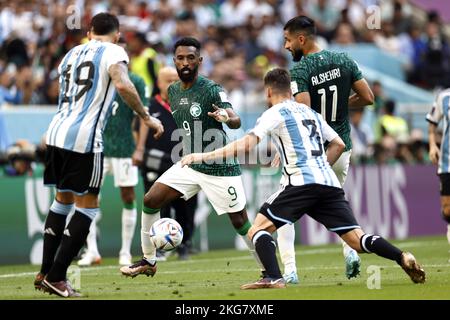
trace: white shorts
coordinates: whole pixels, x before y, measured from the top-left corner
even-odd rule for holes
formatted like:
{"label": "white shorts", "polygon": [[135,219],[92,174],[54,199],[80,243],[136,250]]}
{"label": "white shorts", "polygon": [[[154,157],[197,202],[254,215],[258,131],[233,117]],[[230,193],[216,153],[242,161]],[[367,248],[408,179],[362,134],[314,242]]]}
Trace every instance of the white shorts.
{"label": "white shorts", "polygon": [[350,162],[351,150],[348,151],[344,152],[343,152],[336,162],[333,164],[332,168],[336,175],[342,187],[344,185],[348,172],[348,170]]}
{"label": "white shorts", "polygon": [[112,174],[114,177],[114,187],[135,187],[138,183],[138,168],[132,165],[132,158],[119,158],[105,157],[104,160],[103,172],[105,177],[106,174]]}
{"label": "white shorts", "polygon": [[244,209],[246,204],[246,199],[241,176],[215,176],[209,175],[193,170],[187,166],[181,167],[180,162],[177,162],[162,175],[156,182],[164,184],[178,191],[183,194],[183,198],[187,200],[196,194],[202,189],[218,215],[226,213],[231,213],[240,211]]}

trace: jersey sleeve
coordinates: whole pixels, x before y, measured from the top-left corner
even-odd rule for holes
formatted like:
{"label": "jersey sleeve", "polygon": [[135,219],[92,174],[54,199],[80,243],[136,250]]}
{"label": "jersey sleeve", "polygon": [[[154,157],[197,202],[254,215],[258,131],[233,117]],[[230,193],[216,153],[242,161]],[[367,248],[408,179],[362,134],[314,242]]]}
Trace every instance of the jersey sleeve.
{"label": "jersey sleeve", "polygon": [[438,125],[440,121],[443,117],[443,100],[441,95],[438,95],[436,98],[430,111],[426,116],[426,120],[434,124]]}
{"label": "jersey sleeve", "polygon": [[345,53],[346,62],[348,66],[351,73],[352,80],[352,84],[353,83],[363,78],[361,70],[360,70],[358,65],[355,60],[354,60],[346,54]]}
{"label": "jersey sleeve", "polygon": [[272,113],[270,109],[266,111],[265,111],[257,121],[255,127],[248,132],[251,133],[255,135],[259,138],[262,139],[269,134],[281,124],[284,120],[281,115],[278,114],[273,112]]}
{"label": "jersey sleeve", "polygon": [[294,98],[296,94],[303,92],[308,92],[309,90],[309,85],[307,73],[302,67],[294,67],[294,68],[290,70],[291,82],[291,91]]}
{"label": "jersey sleeve", "polygon": [[232,106],[229,100],[228,101],[228,96],[224,89],[219,85],[217,84],[212,87],[212,95],[214,103],[217,107],[225,109],[228,108],[232,108]]}
{"label": "jersey sleeve", "polygon": [[105,55],[104,59],[106,68],[106,70],[109,70],[110,66],[117,63],[122,62],[126,63],[127,65],[129,62],[129,58],[127,54],[123,48],[117,45],[113,45],[108,47],[105,51]]}

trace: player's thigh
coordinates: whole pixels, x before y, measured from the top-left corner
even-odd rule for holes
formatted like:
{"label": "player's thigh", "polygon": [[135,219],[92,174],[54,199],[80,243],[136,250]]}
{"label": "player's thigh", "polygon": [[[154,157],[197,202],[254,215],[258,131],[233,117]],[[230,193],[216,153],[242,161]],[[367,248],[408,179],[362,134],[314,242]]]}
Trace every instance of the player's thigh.
{"label": "player's thigh", "polygon": [[132,164],[132,158],[112,158],[112,169],[114,177],[114,183],[115,187],[135,187],[138,183],[138,168]]}
{"label": "player's thigh", "polygon": [[287,186],[283,186],[276,192],[269,197],[258,211],[273,223],[277,229],[286,224],[292,224],[301,218],[303,214],[307,213],[317,200],[314,185],[293,186],[289,185]]}
{"label": "player's thigh", "polygon": [[221,215],[225,213],[236,213],[242,211],[246,205],[246,198],[241,176],[214,176],[196,172],[195,174],[201,188],[204,192],[209,201],[218,215]]}
{"label": "player's thigh", "polygon": [[333,164],[332,168],[336,175],[342,187],[344,184],[347,176],[350,163],[351,151],[350,149],[349,151],[343,152],[336,162]]}
{"label": "player's thigh", "polygon": [[358,223],[348,202],[345,198],[344,191],[340,188],[321,185],[317,187],[317,195],[319,199],[308,215],[326,227],[330,231],[334,232],[340,235],[356,228],[360,228]]}
{"label": "player's thigh", "polygon": [[103,174],[104,176],[109,174],[113,174],[113,166],[112,162],[113,158],[111,157],[104,157],[103,164]]}
{"label": "player's thigh", "polygon": [[[145,196],[144,201],[150,201],[150,199],[158,199],[157,203],[160,203],[165,206],[168,200],[173,198],[173,194],[177,194],[187,200],[192,197],[200,191],[200,187],[195,176],[195,171],[187,167],[188,166],[182,167],[179,162],[175,164],[157,179]],[[175,190],[175,193],[170,190]]]}

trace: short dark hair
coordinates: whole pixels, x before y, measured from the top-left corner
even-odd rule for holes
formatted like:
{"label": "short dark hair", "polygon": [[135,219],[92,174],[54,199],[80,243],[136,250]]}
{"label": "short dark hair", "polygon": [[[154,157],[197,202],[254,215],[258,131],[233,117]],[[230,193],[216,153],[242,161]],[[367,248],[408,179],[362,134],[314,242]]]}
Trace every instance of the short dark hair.
{"label": "short dark hair", "polygon": [[116,16],[112,14],[104,12],[96,15],[91,19],[90,28],[96,35],[106,35],[114,31],[118,31],[119,29],[119,22]]}
{"label": "short dark hair", "polygon": [[396,103],[394,102],[396,101],[391,100],[387,100],[385,103],[384,107],[386,112],[386,113],[390,114],[394,114],[395,110]]}
{"label": "short dark hair", "polygon": [[264,86],[270,87],[273,90],[278,93],[290,93],[291,91],[290,85],[291,81],[291,79],[288,71],[282,68],[276,68],[271,70],[265,75],[264,80]]}
{"label": "short dark hair", "polygon": [[314,20],[306,16],[301,15],[303,16],[298,16],[291,19],[286,23],[283,30],[285,30],[289,32],[290,33],[302,31],[306,33],[308,36],[312,36],[316,34],[316,28]]}
{"label": "short dark hair", "polygon": [[180,46],[191,46],[196,48],[197,53],[200,53],[201,46],[200,42],[196,39],[192,37],[185,37],[180,39],[174,44],[173,53],[175,53],[176,49]]}

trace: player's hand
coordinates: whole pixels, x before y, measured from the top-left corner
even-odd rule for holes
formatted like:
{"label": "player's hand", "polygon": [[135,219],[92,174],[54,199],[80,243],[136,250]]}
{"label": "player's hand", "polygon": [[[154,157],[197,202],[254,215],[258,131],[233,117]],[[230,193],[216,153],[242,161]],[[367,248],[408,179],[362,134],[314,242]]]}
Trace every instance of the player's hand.
{"label": "player's hand", "polygon": [[212,117],[213,118],[217,121],[220,122],[225,123],[229,120],[229,116],[226,110],[222,108],[217,107],[215,104],[212,104],[212,106],[214,110],[214,112],[208,112],[208,116]]}
{"label": "player's hand", "polygon": [[272,160],[271,165],[271,167],[279,167],[280,165],[281,160],[280,158],[280,154],[277,152]]}
{"label": "player's hand", "polygon": [[181,166],[183,167],[190,164],[195,163],[201,163],[203,158],[203,154],[201,153],[193,153],[183,157],[181,160]]}
{"label": "player's hand", "polygon": [[142,149],[136,149],[133,154],[132,157],[132,164],[135,166],[141,166],[143,162],[144,152],[144,150]]}
{"label": "player's hand", "polygon": [[155,131],[154,135],[152,136],[156,139],[159,139],[162,135],[164,132],[164,128],[160,120],[154,117],[150,116],[149,118],[143,120],[146,126]]}
{"label": "player's hand", "polygon": [[430,148],[429,152],[430,160],[431,160],[433,164],[437,165],[439,160],[440,155],[440,151],[438,147],[435,145],[431,145]]}

